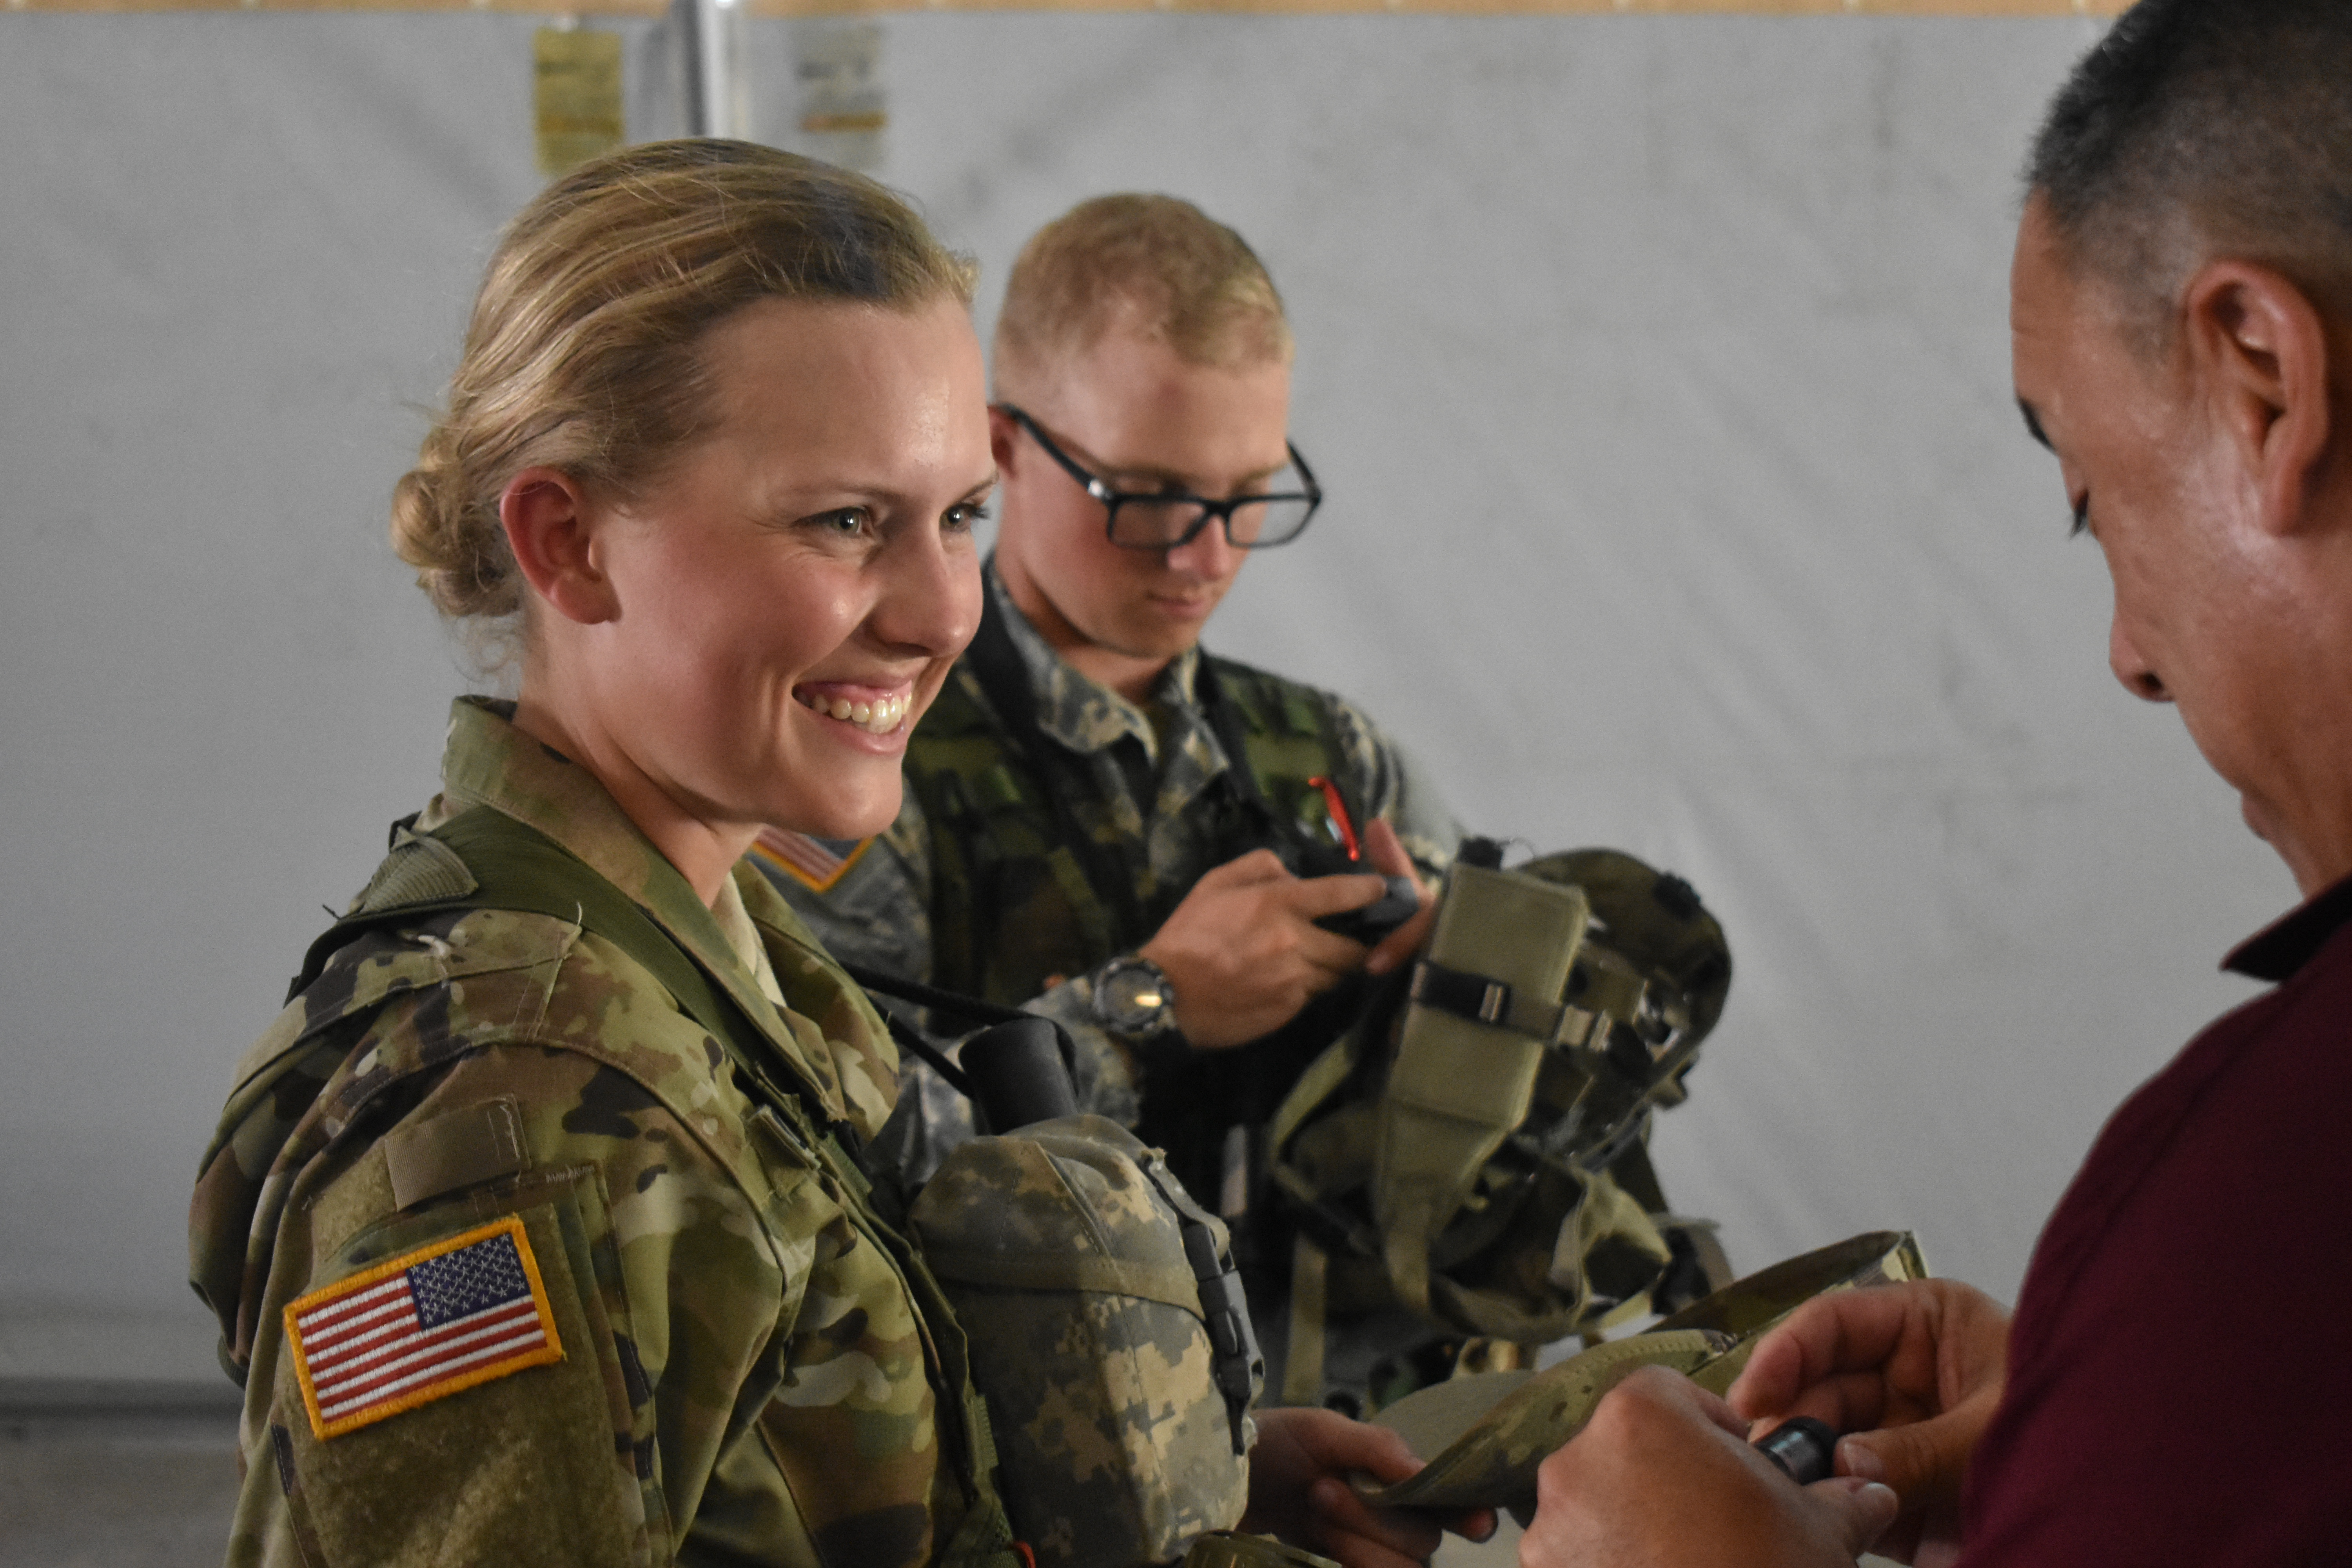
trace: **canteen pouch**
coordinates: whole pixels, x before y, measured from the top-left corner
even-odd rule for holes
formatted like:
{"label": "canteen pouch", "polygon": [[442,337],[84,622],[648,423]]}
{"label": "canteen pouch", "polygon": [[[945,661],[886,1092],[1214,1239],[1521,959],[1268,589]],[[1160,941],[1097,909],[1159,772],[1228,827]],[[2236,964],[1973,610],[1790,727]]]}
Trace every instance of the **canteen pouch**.
{"label": "canteen pouch", "polygon": [[1000,1455],[1000,1488],[1017,1537],[1030,1545],[1041,1568],[1110,1568],[1174,1562],[1196,1537],[1237,1524],[1247,1499],[1248,1406],[1262,1373],[1223,1226],[1191,1201],[1155,1152],[1108,1119],[1076,1114],[971,1141],[951,1151],[915,1200],[908,1215],[923,1256],[973,1347],[973,1378],[988,1403]]}

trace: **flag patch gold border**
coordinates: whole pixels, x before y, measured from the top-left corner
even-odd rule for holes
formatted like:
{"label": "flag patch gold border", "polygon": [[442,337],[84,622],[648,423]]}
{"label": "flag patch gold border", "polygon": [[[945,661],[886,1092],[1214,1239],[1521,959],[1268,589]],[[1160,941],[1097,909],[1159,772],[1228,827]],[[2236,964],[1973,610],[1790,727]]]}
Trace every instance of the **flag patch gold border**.
{"label": "flag patch gold border", "polygon": [[[282,1321],[313,1433],[323,1441],[522,1370],[564,1359],[546,1287],[520,1215],[509,1215],[401,1255],[296,1299],[284,1309]],[[331,1420],[324,1416],[316,1388],[310,1354],[298,1326],[300,1316],[371,1288],[424,1263],[504,1234],[512,1237],[527,1283],[543,1343],[464,1371],[459,1371]]]}
{"label": "flag patch gold border", "polygon": [[752,853],[766,863],[782,870],[813,892],[822,894],[831,891],[871,847],[875,838],[863,839],[845,855],[837,856],[810,836],[783,828],[764,828],[752,846]]}

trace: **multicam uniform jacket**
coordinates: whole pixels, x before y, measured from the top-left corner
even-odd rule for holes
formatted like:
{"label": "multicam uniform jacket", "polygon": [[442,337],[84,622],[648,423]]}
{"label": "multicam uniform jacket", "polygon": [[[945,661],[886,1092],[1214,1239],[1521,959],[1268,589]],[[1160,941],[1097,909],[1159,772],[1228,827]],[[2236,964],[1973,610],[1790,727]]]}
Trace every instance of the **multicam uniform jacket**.
{"label": "multicam uniform jacket", "polygon": [[[546,916],[475,908],[373,931],[341,951],[247,1056],[194,1194],[191,1220],[194,1284],[223,1321],[225,1363],[247,1388],[231,1564],[854,1564],[860,1568],[946,1561],[1007,1563],[993,1496],[961,1478],[985,1471],[986,1426],[970,1419],[962,1337],[947,1313],[921,1310],[936,1286],[874,1212],[824,1125],[871,1135],[893,1103],[896,1051],[870,1008],[757,874],[739,865],[716,912],[704,907],[586,772],[512,729],[501,706],[469,698],[454,708],[441,794],[416,827],[483,805],[536,827],[631,897],[743,1006],[797,1082],[793,1095],[767,1096],[634,958],[591,931]],[[387,1371],[349,1359],[365,1333],[417,1336]],[[476,1308],[514,1331],[477,1344],[435,1321]],[[383,1327],[393,1300],[419,1322]]]}
{"label": "multicam uniform jacket", "polygon": [[[1039,731],[1062,752],[1055,760],[1076,784],[1073,804],[1080,826],[1130,874],[1137,929],[1122,930],[1115,910],[1102,932],[1048,931],[1011,960],[977,973],[948,958],[948,928],[1017,925],[1023,910],[985,907],[977,889],[944,869],[970,845],[966,826],[935,820],[923,803],[925,776],[945,771],[944,715],[1006,733],[968,653],[908,748],[908,786],[899,816],[883,837],[862,844],[835,844],[771,831],[753,857],[833,953],[892,973],[946,984],[1054,1017],[1076,1043],[1080,1108],[1136,1127],[1141,1109],[1142,1075],[1134,1051],[1095,1022],[1090,970],[1147,941],[1200,877],[1240,851],[1221,824],[1226,773],[1234,763],[1199,697],[1202,652],[1190,649],[1164,670],[1148,703],[1136,705],[1069,666],[1013,605],[991,562],[985,582],[1034,692]],[[1390,821],[1426,880],[1440,876],[1461,835],[1433,786],[1355,706],[1329,693],[1226,662],[1228,687],[1238,674],[1251,687],[1253,718],[1302,737],[1291,750],[1317,761],[1298,771],[1330,775],[1357,811]],[[917,1146],[908,1157],[919,1170],[971,1129],[966,1104],[925,1066],[907,1072],[902,1125]],[[1304,803],[1319,818],[1323,802],[1311,796]]]}

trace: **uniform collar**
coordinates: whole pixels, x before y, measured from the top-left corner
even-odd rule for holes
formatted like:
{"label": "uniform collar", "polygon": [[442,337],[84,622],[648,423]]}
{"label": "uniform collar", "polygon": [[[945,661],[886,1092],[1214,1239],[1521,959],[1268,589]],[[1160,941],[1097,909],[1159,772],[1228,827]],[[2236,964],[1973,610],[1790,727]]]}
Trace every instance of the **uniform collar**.
{"label": "uniform collar", "polygon": [[[1036,698],[1039,728],[1070,750],[1087,754],[1104,750],[1124,736],[1134,736],[1156,763],[1159,746],[1158,733],[1144,709],[1077,670],[1064,658],[1019,609],[1003,584],[992,555],[983,571],[988,592],[994,595],[1011,639],[1029,676]],[[1153,700],[1171,712],[1192,714],[1197,710],[1195,679],[1201,657],[1197,645],[1178,656],[1162,672],[1153,689]]]}
{"label": "uniform collar", "polygon": [[763,931],[774,976],[793,1011],[816,1023],[824,1038],[804,1038],[778,1013],[715,916],[587,769],[513,725],[513,702],[469,695],[453,702],[444,757],[442,813],[452,816],[472,805],[487,805],[540,830],[635,900],[700,963],[771,1037],[786,1043],[834,1113],[870,1137],[888,1110],[896,1049],[864,999],[831,965],[812,935],[756,871],[739,862],[732,879],[751,921]]}
{"label": "uniform collar", "polygon": [[2303,967],[2352,917],[2352,876],[2325,889],[2235,948],[2223,962],[2223,969],[2264,981],[2283,982]]}

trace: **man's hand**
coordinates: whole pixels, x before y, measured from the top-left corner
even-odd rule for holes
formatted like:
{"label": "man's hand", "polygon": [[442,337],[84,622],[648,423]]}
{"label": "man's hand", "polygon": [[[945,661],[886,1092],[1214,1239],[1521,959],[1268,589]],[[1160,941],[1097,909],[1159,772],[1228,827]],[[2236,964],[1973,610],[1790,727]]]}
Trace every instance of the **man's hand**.
{"label": "man's hand", "polygon": [[[1423,1468],[1400,1436],[1391,1431],[1318,1408],[1276,1408],[1257,1411],[1258,1440],[1250,1456],[1248,1508],[1239,1527],[1246,1532],[1269,1534],[1340,1562],[1347,1568],[1404,1568],[1426,1562],[1440,1540],[1440,1526],[1429,1515],[1415,1510],[1377,1510],[1365,1504],[1345,1479],[1353,1471],[1365,1470],[1385,1484],[1402,1479]],[[1496,1526],[1492,1511],[1481,1510],[1455,1521],[1454,1529],[1482,1541]]]}
{"label": "man's hand", "polygon": [[1800,1415],[1815,1416],[1843,1433],[1835,1459],[1840,1475],[1885,1482],[1903,1498],[1902,1516],[1877,1550],[1925,1568],[1951,1563],[1958,1552],[1958,1499],[1968,1459],[1998,1403],[2005,1375],[2009,1315],[1983,1293],[1952,1280],[1928,1280],[1833,1294],[1814,1300],[1760,1341],[1728,1398],[1737,1411],[1763,1426]]}
{"label": "man's hand", "polygon": [[1643,1565],[1741,1564],[1743,1568],[1848,1568],[1897,1514],[1896,1496],[1884,1485],[1838,1477],[1801,1489],[1748,1444],[1746,1426],[1720,1401],[1676,1373],[1652,1367],[1636,1373],[1610,1393],[1577,1437],[1545,1459],[1538,1473],[1538,1511],[1520,1541],[1520,1568],[1639,1568]]}
{"label": "man's hand", "polygon": [[1229,1048],[1259,1038],[1290,1021],[1309,1000],[1365,963],[1366,947],[1313,925],[1318,917],[1362,907],[1381,898],[1385,885],[1377,875],[1345,875],[1303,879],[1294,877],[1269,850],[1254,850],[1203,875],[1140,952],[1167,973],[1175,992],[1177,1025],[1192,1047],[1205,1050]]}

